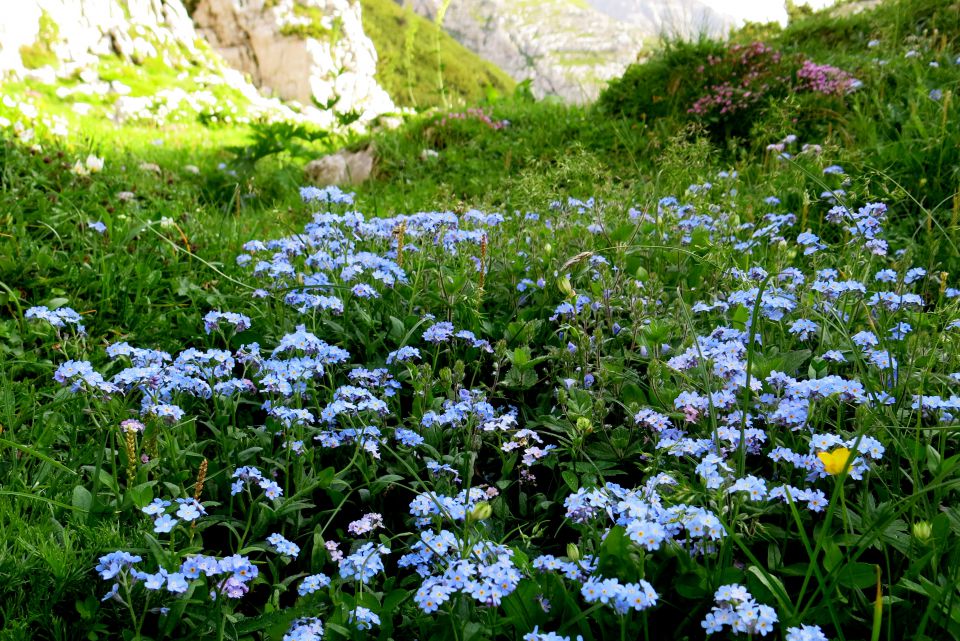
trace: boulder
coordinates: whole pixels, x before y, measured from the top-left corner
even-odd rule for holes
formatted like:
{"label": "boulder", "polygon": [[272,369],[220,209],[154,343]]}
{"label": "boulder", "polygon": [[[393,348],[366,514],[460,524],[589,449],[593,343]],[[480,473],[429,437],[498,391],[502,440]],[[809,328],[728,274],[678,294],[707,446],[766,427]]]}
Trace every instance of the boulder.
{"label": "boulder", "polygon": [[309,162],[305,167],[305,177],[311,183],[321,187],[335,185],[339,186],[360,184],[369,178],[373,170],[375,159],[375,154],[372,146],[365,149],[354,152],[342,150]]}

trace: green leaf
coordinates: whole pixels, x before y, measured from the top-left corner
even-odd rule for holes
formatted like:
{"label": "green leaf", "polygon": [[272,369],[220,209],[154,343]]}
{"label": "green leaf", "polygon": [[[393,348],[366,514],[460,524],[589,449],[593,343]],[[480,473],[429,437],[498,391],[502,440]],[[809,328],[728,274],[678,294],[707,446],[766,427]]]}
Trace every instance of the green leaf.
{"label": "green leaf", "polygon": [[705,581],[699,574],[690,572],[683,574],[675,578],[672,583],[674,590],[681,596],[687,599],[696,600],[701,600],[709,594]]}
{"label": "green leaf", "polygon": [[600,574],[606,576],[618,576],[624,568],[633,567],[630,551],[631,543],[623,526],[615,526],[609,531],[600,547],[598,566]]}
{"label": "green leaf", "polygon": [[842,587],[866,589],[876,585],[876,569],[875,565],[859,562],[850,562],[843,566],[837,573],[837,581]]}
{"label": "green leaf", "polygon": [[537,601],[539,587],[535,582],[525,579],[520,582],[514,592],[502,600],[502,607],[511,623],[519,629],[529,630],[544,620],[543,611]]}
{"label": "green leaf", "polygon": [[590,417],[593,407],[593,400],[591,395],[584,390],[576,389],[572,389],[569,393],[568,407],[571,414],[576,417]]}
{"label": "green leaf", "polygon": [[926,446],[926,459],[927,467],[931,474],[937,474],[941,461],[940,453],[933,447],[929,443]]}
{"label": "green leaf", "polygon": [[747,569],[748,573],[756,578],[756,579],[769,593],[770,597],[776,598],[778,594],[787,594],[786,588],[781,580],[776,576],[769,572],[765,572],[760,568],[754,565],[750,565]]}
{"label": "green leaf", "polygon": [[89,513],[93,498],[89,490],[80,485],[74,487],[72,494],[72,504],[75,508]]}
{"label": "green leaf", "polygon": [[515,367],[522,368],[529,362],[531,354],[529,348],[525,347],[519,347],[515,349],[510,357],[511,362]]}
{"label": "green leaf", "polygon": [[127,489],[127,494],[134,506],[139,509],[144,507],[150,503],[154,498],[152,488],[156,483],[156,481],[149,481]]}

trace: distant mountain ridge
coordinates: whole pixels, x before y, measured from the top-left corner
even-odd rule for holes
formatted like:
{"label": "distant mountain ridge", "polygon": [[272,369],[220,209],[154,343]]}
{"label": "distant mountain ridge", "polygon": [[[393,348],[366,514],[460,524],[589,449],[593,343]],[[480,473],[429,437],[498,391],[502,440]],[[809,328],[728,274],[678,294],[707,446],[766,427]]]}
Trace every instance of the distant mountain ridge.
{"label": "distant mountain ridge", "polygon": [[593,100],[606,80],[619,75],[643,48],[645,41],[651,34],[643,26],[616,19],[580,0],[454,0],[448,4],[441,0],[401,0],[404,4],[425,17],[435,21],[438,11],[447,4],[442,23],[445,30],[463,45],[497,65],[518,81],[529,80],[537,97],[555,95],[577,103]]}
{"label": "distant mountain ridge", "polygon": [[[628,65],[636,60],[646,44],[665,36],[695,37],[701,33],[721,38],[746,21],[786,23],[787,14],[785,2],[770,0],[760,3],[745,3],[738,0],[396,0],[433,21],[444,6],[443,28],[463,45],[496,64],[518,81],[530,80],[537,97],[555,95],[574,102],[594,100],[608,80],[620,76]],[[809,0],[815,6],[831,5],[834,0]]]}

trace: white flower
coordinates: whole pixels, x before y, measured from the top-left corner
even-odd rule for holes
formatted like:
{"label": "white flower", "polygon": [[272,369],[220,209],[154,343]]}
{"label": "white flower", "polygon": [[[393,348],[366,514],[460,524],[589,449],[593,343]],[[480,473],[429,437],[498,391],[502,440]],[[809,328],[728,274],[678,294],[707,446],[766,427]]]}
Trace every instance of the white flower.
{"label": "white flower", "polygon": [[104,165],[104,160],[96,156],[91,154],[86,158],[85,165],[86,169],[91,173],[95,173],[99,172],[103,169]]}

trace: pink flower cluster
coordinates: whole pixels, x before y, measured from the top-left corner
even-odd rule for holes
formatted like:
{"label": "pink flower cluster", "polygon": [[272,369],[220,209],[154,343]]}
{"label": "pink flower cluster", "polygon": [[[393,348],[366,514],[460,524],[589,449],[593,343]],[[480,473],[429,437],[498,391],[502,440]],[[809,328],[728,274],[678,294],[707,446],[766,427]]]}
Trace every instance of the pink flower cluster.
{"label": "pink flower cluster", "polygon": [[843,96],[862,84],[848,73],[831,65],[819,65],[809,60],[803,60],[798,70],[796,58],[783,58],[782,54],[761,42],[755,42],[749,45],[736,45],[731,47],[721,56],[708,56],[705,64],[698,68],[709,91],[696,100],[688,110],[689,113],[701,116],[713,115],[722,117],[744,111],[766,98],[791,92],[813,92],[825,95]]}
{"label": "pink flower cluster", "polygon": [[805,60],[797,72],[798,88],[826,95],[842,96],[856,89],[861,83],[846,71],[830,65],[819,65],[809,60]]}
{"label": "pink flower cluster", "polygon": [[698,99],[688,111],[693,114],[704,115],[717,109],[720,115],[742,110],[761,99],[768,88],[768,85],[747,89],[732,86],[729,82],[711,87],[712,93],[705,95]]}
{"label": "pink flower cluster", "polygon": [[714,112],[724,115],[741,111],[762,99],[775,83],[783,83],[787,79],[776,75],[780,70],[781,54],[762,42],[755,42],[748,45],[734,45],[721,57],[709,55],[707,61],[708,68],[700,67],[701,72],[723,80],[710,86],[711,91],[698,99],[688,111],[697,115],[704,115]]}

